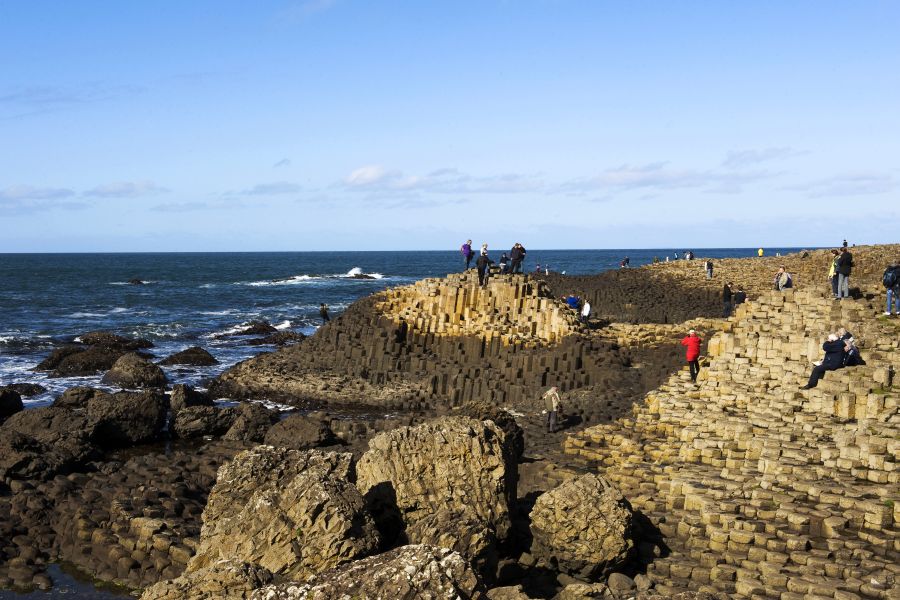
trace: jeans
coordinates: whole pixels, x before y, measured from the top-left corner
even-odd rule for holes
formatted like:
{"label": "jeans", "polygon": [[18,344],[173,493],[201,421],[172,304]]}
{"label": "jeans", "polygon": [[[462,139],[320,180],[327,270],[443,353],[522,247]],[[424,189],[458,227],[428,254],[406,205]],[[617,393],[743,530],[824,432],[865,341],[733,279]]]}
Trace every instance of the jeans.
{"label": "jeans", "polygon": [[832,293],[834,297],[838,297],[838,274],[834,274],[831,278]]}
{"label": "jeans", "polygon": [[546,424],[548,432],[552,433],[556,432],[558,424],[558,411],[548,411],[546,418]]}
{"label": "jeans", "polygon": [[838,274],[838,297],[849,298],[849,275]]}
{"label": "jeans", "polygon": [[893,288],[887,288],[887,305],[886,312],[892,312],[892,301],[895,307],[895,312],[900,316],[900,286],[896,286]]}
{"label": "jeans", "polygon": [[711,279],[713,275],[713,270],[711,269],[707,269],[706,272],[707,279]]}
{"label": "jeans", "polygon": [[728,318],[731,314],[732,309],[732,305],[731,301],[724,301],[723,314],[723,318]]}
{"label": "jeans", "polygon": [[700,368],[698,358],[688,362],[692,381],[695,382],[699,373]]}
{"label": "jeans", "polygon": [[464,259],[465,263],[465,270],[469,270],[471,262],[474,255],[474,254],[475,253],[467,255]]}

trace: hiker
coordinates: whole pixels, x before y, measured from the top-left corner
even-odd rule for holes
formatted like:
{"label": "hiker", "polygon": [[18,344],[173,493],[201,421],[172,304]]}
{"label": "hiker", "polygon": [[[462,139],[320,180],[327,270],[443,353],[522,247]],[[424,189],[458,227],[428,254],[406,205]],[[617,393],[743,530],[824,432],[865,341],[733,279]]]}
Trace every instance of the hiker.
{"label": "hiker", "polygon": [[740,285],[738,291],[734,294],[733,299],[733,305],[736,310],[737,305],[743,304],[747,299],[747,295]]}
{"label": "hiker", "polygon": [[785,266],[783,264],[779,269],[774,278],[774,286],[776,290],[781,291],[793,287],[792,278],[790,274],[786,270]]}
{"label": "hiker", "polygon": [[730,316],[732,309],[732,298],[733,294],[731,282],[726,282],[723,288],[722,296],[723,300],[723,318],[727,318]]}
{"label": "hiker", "polygon": [[471,262],[474,255],[474,251],[472,249],[472,241],[473,240],[469,239],[461,246],[460,251],[463,256],[465,264],[465,270],[469,270]]}
{"label": "hiker", "polygon": [[507,253],[503,252],[499,260],[500,273],[505,274],[508,272],[510,259]]}
{"label": "hiker", "polygon": [[837,334],[830,334],[823,346],[825,353],[823,360],[819,363],[815,365],[810,375],[808,383],[799,389],[808,389],[815,388],[820,380],[828,370],[836,370],[842,367],[844,358],[845,341],[841,340]]}
{"label": "hiker", "polygon": [[837,262],[838,282],[838,298],[849,298],[849,279],[851,274],[853,263],[852,255],[846,246],[841,248],[840,255]]}
{"label": "hiker", "polygon": [[578,297],[572,294],[570,294],[565,300],[567,305],[574,310],[578,311],[579,307],[580,301]]}
{"label": "hiker", "polygon": [[581,309],[581,321],[586,324],[589,322],[590,315],[591,311],[591,306],[589,301],[585,300]]}
{"label": "hiker", "polygon": [[489,276],[489,271],[490,265],[494,262],[489,257],[487,251],[487,244],[483,244],[479,258],[476,261],[476,266],[478,275],[479,285],[486,286]]}
{"label": "hiker", "polygon": [[330,318],[328,308],[325,303],[320,303],[319,313],[324,323],[330,322]]}
{"label": "hiker", "polygon": [[838,298],[838,283],[837,262],[840,254],[838,250],[832,248],[828,277],[831,284],[833,298]]}
{"label": "hiker", "polygon": [[526,253],[526,249],[518,242],[513,245],[509,255],[510,261],[510,269],[511,273],[523,273],[523,263]]}
{"label": "hiker", "polygon": [[887,267],[883,275],[883,284],[886,289],[887,305],[884,315],[888,316],[892,316],[892,301],[897,315],[900,315],[900,262],[895,261],[891,265]]}
{"label": "hiker", "polygon": [[757,252],[759,258],[764,256],[764,252],[763,248],[760,247]]}
{"label": "hiker", "polygon": [[711,279],[713,276],[713,263],[709,258],[705,263],[705,268],[707,279]]}
{"label": "hiker", "polygon": [[542,398],[545,404],[546,420],[546,425],[548,433],[556,433],[561,410],[561,402],[557,387],[553,386],[548,391],[543,394]]}
{"label": "hiker", "polygon": [[702,339],[696,334],[695,330],[691,329],[686,337],[681,340],[681,345],[686,346],[686,359],[688,363],[692,382],[696,382],[697,377],[699,373],[699,362],[700,350]]}

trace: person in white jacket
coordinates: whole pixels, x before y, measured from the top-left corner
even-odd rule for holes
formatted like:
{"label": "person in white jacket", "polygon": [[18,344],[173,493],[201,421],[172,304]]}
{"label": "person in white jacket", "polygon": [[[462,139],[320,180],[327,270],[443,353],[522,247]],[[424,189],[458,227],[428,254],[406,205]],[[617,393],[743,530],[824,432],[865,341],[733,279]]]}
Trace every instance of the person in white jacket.
{"label": "person in white jacket", "polygon": [[591,311],[591,306],[589,302],[585,300],[582,307],[581,312],[581,321],[584,323],[588,323]]}

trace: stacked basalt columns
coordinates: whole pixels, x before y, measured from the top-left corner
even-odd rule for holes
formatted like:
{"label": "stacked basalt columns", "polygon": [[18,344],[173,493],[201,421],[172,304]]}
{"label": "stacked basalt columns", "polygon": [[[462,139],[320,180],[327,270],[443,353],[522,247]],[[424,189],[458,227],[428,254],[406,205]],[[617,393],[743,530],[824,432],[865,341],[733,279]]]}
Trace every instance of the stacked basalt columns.
{"label": "stacked basalt columns", "polygon": [[[630,501],[659,527],[672,553],[651,563],[648,573],[663,593],[686,589],[724,592],[740,598],[818,599],[889,598],[898,591],[900,555],[900,389],[895,375],[900,365],[900,327],[893,321],[875,317],[882,298],[834,301],[828,292],[802,289],[787,293],[767,292],[738,311],[727,332],[718,333],[709,343],[707,365],[695,386],[683,370],[637,404],[632,417],[610,425],[594,426],[568,438],[564,446],[567,454],[616,483]],[[850,329],[860,342],[867,365],[829,372],[814,390],[802,391],[814,360],[821,359],[823,337],[840,326]]]}

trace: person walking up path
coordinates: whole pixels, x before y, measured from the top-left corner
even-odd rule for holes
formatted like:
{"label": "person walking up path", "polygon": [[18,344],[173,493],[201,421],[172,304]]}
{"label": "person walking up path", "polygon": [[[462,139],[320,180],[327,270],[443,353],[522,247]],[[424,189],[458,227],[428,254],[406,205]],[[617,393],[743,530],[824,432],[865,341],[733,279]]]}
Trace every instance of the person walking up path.
{"label": "person walking up path", "polygon": [[849,298],[849,281],[852,270],[853,262],[852,255],[846,246],[841,248],[840,255],[837,262],[838,282],[838,298]]}
{"label": "person walking up path", "polygon": [[553,386],[548,391],[543,394],[542,398],[545,404],[546,419],[545,421],[548,433],[555,433],[557,429],[561,407],[561,402],[557,387]]}
{"label": "person walking up path", "polygon": [[690,375],[693,382],[696,382],[700,370],[699,363],[700,350],[702,339],[696,334],[695,330],[691,329],[686,337],[681,340],[681,345],[686,347],[686,359],[688,363],[690,371]]}
{"label": "person walking up path", "polygon": [[888,266],[883,275],[883,284],[886,289],[886,296],[887,302],[885,316],[891,316],[892,312],[892,304],[893,302],[896,314],[900,316],[900,263],[895,262]]}

